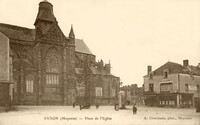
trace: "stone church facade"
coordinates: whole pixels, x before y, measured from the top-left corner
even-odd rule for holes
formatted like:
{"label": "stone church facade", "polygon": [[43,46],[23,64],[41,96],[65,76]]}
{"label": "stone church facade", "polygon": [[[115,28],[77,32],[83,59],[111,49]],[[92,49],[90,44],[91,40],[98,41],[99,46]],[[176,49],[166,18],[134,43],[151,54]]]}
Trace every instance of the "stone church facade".
{"label": "stone church facade", "polygon": [[53,5],[47,1],[43,1],[39,3],[39,10],[34,24],[36,29],[32,29],[6,24],[0,23],[0,32],[9,38],[10,44],[10,50],[12,54],[13,77],[14,85],[13,104],[20,105],[28,104],[29,105],[67,105],[83,103],[90,105],[97,103],[106,105],[115,103],[114,102],[117,98],[117,94],[119,90],[120,82],[120,78],[111,74],[111,63],[105,64],[102,60],[97,62],[95,57],[86,45],[83,40],[76,39],[72,26],[68,36],[65,36],[58,25],[58,23],[53,13]]}

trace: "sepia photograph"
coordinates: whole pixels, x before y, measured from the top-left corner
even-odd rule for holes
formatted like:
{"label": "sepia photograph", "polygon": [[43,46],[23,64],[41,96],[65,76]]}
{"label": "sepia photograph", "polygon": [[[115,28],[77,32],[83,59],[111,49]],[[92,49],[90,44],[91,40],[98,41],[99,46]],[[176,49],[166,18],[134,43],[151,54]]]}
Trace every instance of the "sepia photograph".
{"label": "sepia photograph", "polygon": [[0,0],[0,125],[93,125],[183,125],[200,125],[200,0],[27,0]]}

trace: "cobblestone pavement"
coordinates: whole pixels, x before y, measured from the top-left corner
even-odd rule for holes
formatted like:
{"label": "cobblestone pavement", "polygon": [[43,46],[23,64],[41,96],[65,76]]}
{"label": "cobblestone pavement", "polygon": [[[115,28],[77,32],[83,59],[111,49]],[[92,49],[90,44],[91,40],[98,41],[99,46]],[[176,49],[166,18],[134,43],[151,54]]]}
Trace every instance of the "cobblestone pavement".
{"label": "cobblestone pavement", "polygon": [[137,114],[133,114],[131,107],[127,106],[127,110],[123,110],[115,111],[113,106],[100,106],[98,110],[93,106],[89,109],[84,109],[80,110],[78,105],[74,108],[71,106],[20,106],[17,107],[18,111],[0,112],[0,125],[75,125],[73,124],[82,125],[138,125],[160,125],[158,124],[167,125],[179,125],[177,124],[186,125],[200,125],[200,113],[196,113],[194,108],[187,109],[167,108],[145,107],[138,107]]}

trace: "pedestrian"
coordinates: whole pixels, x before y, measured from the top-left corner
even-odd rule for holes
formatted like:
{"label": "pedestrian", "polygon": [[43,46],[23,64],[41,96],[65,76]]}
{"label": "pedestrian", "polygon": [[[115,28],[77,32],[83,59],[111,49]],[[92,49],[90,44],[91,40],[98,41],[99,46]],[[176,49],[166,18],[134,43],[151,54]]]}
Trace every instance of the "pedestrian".
{"label": "pedestrian", "polygon": [[114,104],[114,110],[118,111],[119,109],[118,101],[119,100],[115,99]]}
{"label": "pedestrian", "polygon": [[114,110],[118,111],[119,110],[119,106],[116,102],[114,105]]}
{"label": "pedestrian", "polygon": [[133,107],[133,114],[136,114],[137,113],[137,109],[135,105],[136,105],[134,102]]}
{"label": "pedestrian", "polygon": [[196,107],[196,112],[199,113],[200,111],[200,102],[198,100]]}
{"label": "pedestrian", "polygon": [[120,105],[116,104],[116,109],[114,110],[118,111],[119,110],[119,106]]}
{"label": "pedestrian", "polygon": [[114,107],[115,111],[116,109],[117,104],[115,102]]}
{"label": "pedestrian", "polygon": [[99,103],[95,103],[97,104],[95,105],[97,110],[99,107]]}
{"label": "pedestrian", "polygon": [[74,109],[75,106],[75,95],[73,93],[72,98],[72,103]]}
{"label": "pedestrian", "polygon": [[75,101],[73,104],[73,109],[75,106]]}

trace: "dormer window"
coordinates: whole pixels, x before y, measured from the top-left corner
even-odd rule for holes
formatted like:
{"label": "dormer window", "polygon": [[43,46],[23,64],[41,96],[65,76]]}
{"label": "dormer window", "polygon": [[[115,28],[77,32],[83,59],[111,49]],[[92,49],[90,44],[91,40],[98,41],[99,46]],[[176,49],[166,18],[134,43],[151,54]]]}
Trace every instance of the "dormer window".
{"label": "dormer window", "polygon": [[166,69],[164,70],[163,71],[163,75],[164,79],[168,78],[169,71],[170,70]]}

